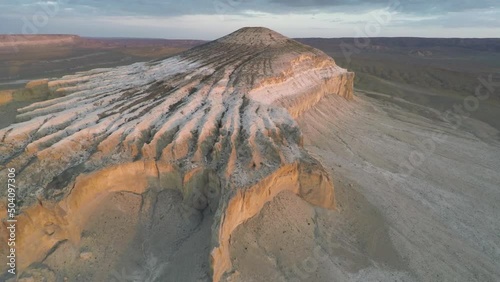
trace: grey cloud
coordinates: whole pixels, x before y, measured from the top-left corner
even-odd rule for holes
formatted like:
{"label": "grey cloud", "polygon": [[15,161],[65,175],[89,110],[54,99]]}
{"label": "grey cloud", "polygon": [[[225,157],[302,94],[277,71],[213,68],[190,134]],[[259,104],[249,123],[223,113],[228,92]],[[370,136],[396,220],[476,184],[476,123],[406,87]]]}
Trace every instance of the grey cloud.
{"label": "grey cloud", "polygon": [[[165,18],[186,15],[238,15],[246,17],[249,22],[259,25],[260,17],[259,13],[250,13],[248,11],[268,13],[274,15],[301,14],[314,15],[323,12],[328,13],[337,12],[349,15],[357,15],[376,9],[391,8],[403,16],[394,21],[391,25],[426,28],[432,26],[454,28],[463,26],[476,27],[499,27],[500,0],[445,0],[441,1],[429,0],[263,0],[101,0],[18,0],[0,2],[0,33],[19,32],[25,18],[31,19],[46,7],[51,7],[57,2],[59,10],[52,23],[64,22],[75,26],[75,30],[82,27],[82,21],[79,22],[73,19],[88,19],[89,25],[94,20],[98,18],[131,16],[136,17]],[[359,24],[352,20],[339,16],[335,23]],[[50,30],[67,30],[68,26],[54,27]],[[200,28],[210,28],[208,22],[206,27],[202,25]],[[318,25],[324,24],[318,20]]]}
{"label": "grey cloud", "polygon": [[268,0],[272,4],[278,4],[289,9],[329,10],[329,11],[338,9],[340,7],[351,11],[377,8],[398,7],[398,11],[410,14],[440,14],[450,12],[458,12],[470,10],[496,8],[500,6],[500,0],[445,0],[441,1],[429,0],[343,0]]}
{"label": "grey cloud", "polygon": [[[93,8],[96,13],[108,15],[137,15],[160,16],[169,16],[199,14],[218,14],[222,13],[233,14],[238,14],[248,10],[278,14],[289,13],[332,12],[359,12],[371,9],[393,7],[397,6],[401,12],[409,14],[440,14],[450,12],[457,12],[478,9],[486,9],[500,6],[500,0],[484,0],[480,1],[466,0],[445,0],[441,1],[427,0],[324,0],[187,0],[183,1],[177,0],[109,0],[105,1],[89,0],[51,0],[59,3],[63,7],[69,7],[77,10]],[[29,12],[37,8],[35,3],[48,2],[37,0],[24,0],[0,4],[3,13],[11,11],[22,11]]]}
{"label": "grey cloud", "polygon": [[492,10],[491,12],[485,13],[477,11],[462,12],[458,12],[448,13],[439,17],[427,19],[423,19],[413,22],[409,22],[404,20],[394,21],[393,24],[396,25],[417,27],[424,28],[429,28],[437,26],[447,28],[470,28],[493,27],[500,27],[500,10]]}

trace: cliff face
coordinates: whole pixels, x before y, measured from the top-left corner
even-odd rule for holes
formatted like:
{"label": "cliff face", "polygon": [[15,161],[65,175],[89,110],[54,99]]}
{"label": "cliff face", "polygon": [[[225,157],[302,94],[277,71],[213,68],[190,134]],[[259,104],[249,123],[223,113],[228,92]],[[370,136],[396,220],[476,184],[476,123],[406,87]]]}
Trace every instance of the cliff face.
{"label": "cliff face", "polygon": [[220,39],[195,48],[166,60],[143,63],[112,69],[99,69],[47,82],[48,91],[59,98],[34,104],[20,110],[17,123],[0,131],[1,144],[0,151],[0,182],[6,183],[7,168],[15,168],[17,172],[18,197],[22,204],[22,212],[19,216],[18,253],[21,271],[42,260],[61,242],[79,243],[82,231],[95,210],[110,193],[127,192],[142,195],[150,191],[175,190],[181,192],[184,205],[201,211],[206,210],[214,214],[211,243],[213,249],[211,261],[213,280],[218,281],[232,268],[229,253],[230,236],[237,226],[258,213],[264,204],[282,191],[291,191],[311,204],[331,209],[335,207],[333,187],[324,168],[303,150],[301,133],[294,119],[326,95],[339,95],[351,100],[353,74],[336,66],[335,62],[322,52],[294,41],[265,28],[245,28]]}

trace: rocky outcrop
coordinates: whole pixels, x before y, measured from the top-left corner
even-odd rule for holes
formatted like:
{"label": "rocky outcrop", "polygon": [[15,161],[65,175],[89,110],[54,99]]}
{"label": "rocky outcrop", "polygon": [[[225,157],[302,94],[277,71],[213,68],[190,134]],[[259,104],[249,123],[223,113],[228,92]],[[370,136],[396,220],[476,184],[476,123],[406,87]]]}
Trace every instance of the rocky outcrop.
{"label": "rocky outcrop", "polygon": [[291,191],[313,205],[335,208],[333,186],[323,167],[303,150],[301,133],[294,119],[326,95],[340,95],[348,99],[352,98],[353,74],[336,66],[335,62],[322,52],[294,41],[265,28],[244,28],[223,38],[192,49],[169,59],[110,69],[99,69],[45,82],[49,91],[61,97],[20,108],[18,119],[25,121],[1,130],[0,163],[2,167],[0,182],[6,183],[6,169],[13,167],[17,172],[17,185],[22,212],[18,217],[21,228],[18,235],[20,266],[21,270],[42,259],[61,242],[69,241],[78,244],[82,229],[95,208],[109,193],[124,191],[139,194],[152,190],[174,189],[182,193],[184,204],[198,210],[210,210],[214,215],[212,242],[212,260],[213,280],[218,281],[232,268],[229,253],[230,236],[237,226],[258,213],[262,206],[283,190]]}
{"label": "rocky outcrop", "polygon": [[25,87],[14,91],[12,95],[15,101],[37,101],[55,97],[51,93],[48,86],[48,79],[43,79],[41,80],[37,80],[27,83]]}

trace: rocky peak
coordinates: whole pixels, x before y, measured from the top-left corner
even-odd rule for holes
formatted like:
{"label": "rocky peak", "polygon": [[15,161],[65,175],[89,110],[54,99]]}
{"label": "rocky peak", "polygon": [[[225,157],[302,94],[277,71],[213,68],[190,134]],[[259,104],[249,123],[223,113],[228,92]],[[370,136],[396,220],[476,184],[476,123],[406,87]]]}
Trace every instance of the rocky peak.
{"label": "rocky peak", "polygon": [[217,40],[217,42],[229,43],[246,45],[257,46],[270,46],[281,45],[293,41],[288,38],[270,29],[263,27],[246,27],[238,30],[232,33]]}

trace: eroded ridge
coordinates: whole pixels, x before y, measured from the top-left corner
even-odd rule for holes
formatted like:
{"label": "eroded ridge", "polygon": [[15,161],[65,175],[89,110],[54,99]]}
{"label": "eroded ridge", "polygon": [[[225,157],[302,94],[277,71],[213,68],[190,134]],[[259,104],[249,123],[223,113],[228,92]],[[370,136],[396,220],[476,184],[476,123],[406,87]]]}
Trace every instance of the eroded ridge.
{"label": "eroded ridge", "polygon": [[[212,257],[214,280],[218,281],[231,266],[228,253],[229,236],[234,228],[257,213],[264,204],[282,190],[292,190],[312,204],[334,208],[333,187],[322,167],[303,150],[301,133],[294,118],[318,102],[324,95],[335,94],[352,99],[353,74],[337,66],[334,61],[322,52],[294,41],[266,28],[245,28],[227,36],[167,59],[110,69],[98,69],[48,81],[48,90],[58,98],[34,104],[19,110],[18,123],[1,130],[0,162],[3,170],[13,166],[18,173],[17,180],[23,213],[19,217],[23,227],[18,239],[26,242],[26,249],[20,250],[21,264],[24,268],[41,259],[60,241],[67,240],[78,242],[79,233],[100,195],[117,191],[130,191],[140,194],[149,189],[178,189],[183,193],[185,203],[200,210],[209,207],[216,215],[213,238],[214,246]],[[47,225],[51,225],[54,232],[44,232]],[[8,174],[1,172],[0,181]],[[42,243],[29,244],[32,239]]]}

